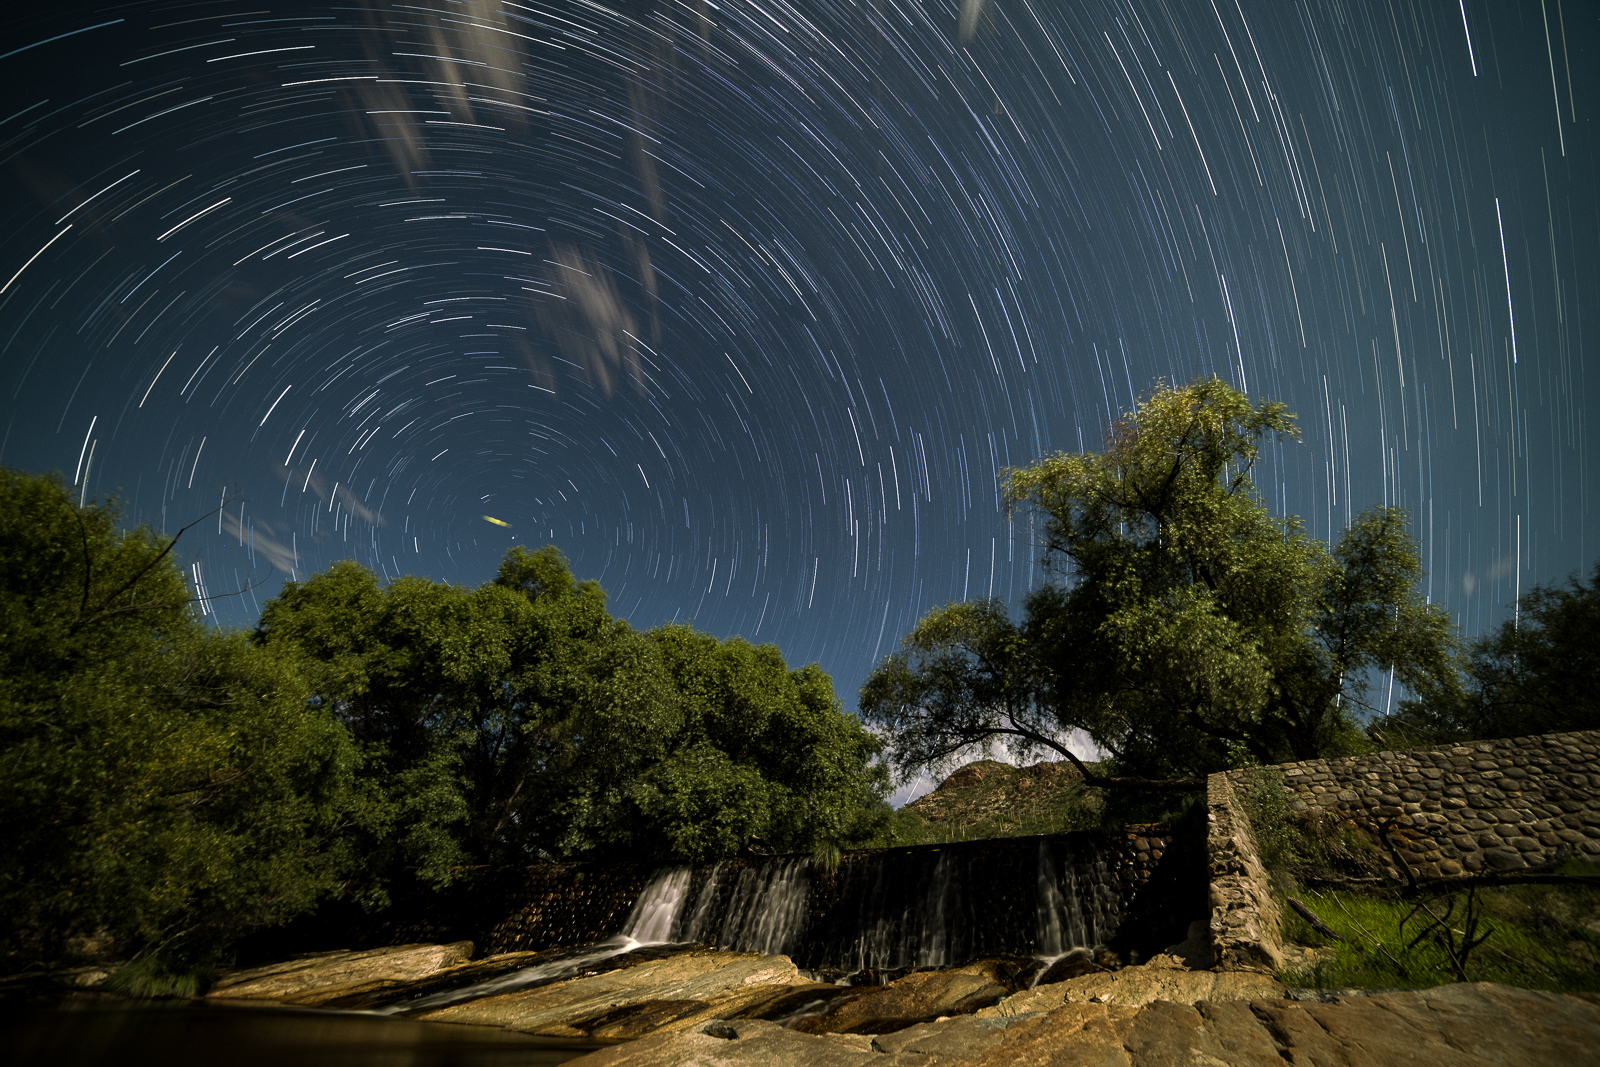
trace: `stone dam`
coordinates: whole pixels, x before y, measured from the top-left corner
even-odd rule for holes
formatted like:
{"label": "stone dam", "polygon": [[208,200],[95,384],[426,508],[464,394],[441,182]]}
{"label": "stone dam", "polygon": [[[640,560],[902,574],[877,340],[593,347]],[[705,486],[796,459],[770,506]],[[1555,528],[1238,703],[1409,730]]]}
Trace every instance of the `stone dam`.
{"label": "stone dam", "polygon": [[397,906],[375,919],[348,913],[302,923],[252,948],[257,957],[332,945],[366,948],[407,943],[473,941],[480,955],[593,943],[649,922],[649,941],[700,941],[720,948],[787,954],[802,968],[834,974],[942,966],[991,955],[1052,957],[1076,948],[1110,947],[1145,955],[1182,940],[1191,921],[1206,921],[1214,969],[1271,972],[1281,966],[1278,916],[1243,803],[1268,772],[1280,779],[1292,810],[1320,813],[1375,840],[1384,823],[1413,877],[1459,876],[1545,865],[1568,853],[1600,857],[1600,730],[1411,749],[1218,773],[1208,779],[1206,832],[1190,836],[1154,824],[1113,833],[1082,833],[845,852],[832,869],[801,856],[741,857],[704,865],[659,868],[640,864],[550,863],[483,871],[465,888]]}
{"label": "stone dam", "polygon": [[[395,907],[378,921],[323,916],[321,929],[301,927],[306,947],[357,946],[290,958],[282,943],[267,965],[224,973],[205,999],[212,1004],[267,1002],[518,1033],[560,1043],[586,1067],[764,1067],[771,1064],[966,1064],[972,1067],[1297,1063],[1562,1067],[1591,1060],[1600,1036],[1600,993],[1554,994],[1480,982],[1417,990],[1288,989],[1281,980],[1280,920],[1246,812],[1271,801],[1278,816],[1376,837],[1380,825],[1394,848],[1364,853],[1393,877],[1453,879],[1548,866],[1568,855],[1600,856],[1600,732],[1424,748],[1211,775],[1203,815],[1179,829],[1157,827],[852,852],[829,865],[804,856],[749,857],[696,866],[549,864],[486,871],[454,892]],[[1102,966],[1101,946],[1120,953],[1125,966]]]}

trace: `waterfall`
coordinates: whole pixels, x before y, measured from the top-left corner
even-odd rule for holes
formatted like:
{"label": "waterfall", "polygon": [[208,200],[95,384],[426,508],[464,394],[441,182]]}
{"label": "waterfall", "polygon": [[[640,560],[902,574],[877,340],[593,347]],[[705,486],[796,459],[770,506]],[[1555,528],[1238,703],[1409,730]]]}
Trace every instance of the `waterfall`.
{"label": "waterfall", "polygon": [[691,867],[681,866],[659,870],[644,889],[624,925],[621,934],[643,944],[665,943],[673,939],[674,922],[688,894],[692,873]]}
{"label": "waterfall", "polygon": [[704,940],[705,932],[710,929],[716,909],[720,879],[724,865],[719,861],[712,865],[706,876],[696,899],[696,903],[684,926],[677,932],[681,940],[687,941]]}
{"label": "waterfall", "polygon": [[[1039,843],[1036,882],[1036,956],[1053,961],[1076,949],[1094,948],[1104,943],[1116,931],[1120,896],[1106,869],[1105,861],[1096,854],[1086,859],[1076,856],[1070,844],[1043,837]],[[1057,852],[1066,863],[1057,864]]]}
{"label": "waterfall", "polygon": [[820,874],[803,855],[729,860],[692,869],[681,865],[656,870],[621,927],[621,936],[645,944],[696,942],[727,950],[789,955],[804,967],[836,972],[891,971],[907,967],[944,967],[989,955],[1032,955],[1049,960],[1104,945],[1118,930],[1123,901],[1103,843],[1093,835],[1050,835],[1036,840],[906,848],[847,855],[836,872]]}
{"label": "waterfall", "polygon": [[951,875],[953,852],[943,851],[934,869],[928,894],[926,917],[926,931],[917,953],[916,960],[918,966],[944,966],[949,964],[951,921],[955,914],[957,888]]}
{"label": "waterfall", "polygon": [[879,853],[848,864],[842,869],[834,900],[816,929],[807,938],[812,966],[849,972],[949,966],[984,955],[1027,954],[1053,959],[1075,948],[1094,949],[1116,934],[1122,897],[1100,848],[1091,840],[1056,837],[1042,837],[1034,849],[986,849],[980,844],[958,848],[918,849]]}
{"label": "waterfall", "polygon": [[726,918],[716,939],[719,948],[768,953],[790,953],[807,917],[810,891],[808,858],[784,857],[741,870]]}
{"label": "waterfall", "polygon": [[707,871],[689,914],[673,925],[673,940],[707,943],[726,950],[791,953],[806,923],[810,898],[809,858],[802,857],[776,857],[764,863],[748,865],[736,871],[730,887],[726,878],[729,868],[718,862]]}
{"label": "waterfall", "polygon": [[1058,957],[1068,950],[1063,920],[1066,912],[1065,898],[1061,892],[1059,881],[1048,840],[1042,839],[1039,846],[1038,867],[1036,882],[1037,928],[1037,954],[1044,958]]}

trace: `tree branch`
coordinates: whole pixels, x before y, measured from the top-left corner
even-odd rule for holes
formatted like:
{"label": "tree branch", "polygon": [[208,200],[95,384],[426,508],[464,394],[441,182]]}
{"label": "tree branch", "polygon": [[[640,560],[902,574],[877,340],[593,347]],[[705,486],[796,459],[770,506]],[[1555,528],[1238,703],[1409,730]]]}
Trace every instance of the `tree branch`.
{"label": "tree branch", "polygon": [[136,584],[172,551],[180,537],[189,529],[225,508],[231,502],[231,498],[180,529],[162,550],[143,567],[114,591],[100,601],[93,614],[85,617],[81,608],[79,618],[73,626],[74,631],[107,614],[106,606]]}

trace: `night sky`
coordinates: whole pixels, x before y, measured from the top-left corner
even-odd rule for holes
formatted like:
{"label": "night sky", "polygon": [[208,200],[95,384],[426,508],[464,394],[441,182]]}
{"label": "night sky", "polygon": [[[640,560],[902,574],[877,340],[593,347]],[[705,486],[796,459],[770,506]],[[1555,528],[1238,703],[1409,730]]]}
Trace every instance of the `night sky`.
{"label": "night sky", "polygon": [[1326,539],[1371,504],[1406,506],[1423,547],[1428,589],[1472,637],[1508,618],[1516,591],[1588,570],[1599,551],[1594,444],[1585,425],[1600,386],[1590,338],[1600,325],[1600,194],[1594,130],[1600,21],[1591,2],[876,0],[790,4],[777,0],[73,3],[6,5],[0,55],[0,463],[61,476],[169,534],[228,501],[179,542],[187,572],[209,600],[220,625],[248,626],[279,583],[350,556],[378,571],[479,585],[511,544],[555,544],[639,628],[677,619],[709,633],[778,644],[792,664],[820,661],[849,709],[869,668],[932,606],[992,594],[1014,603],[1043,578],[1028,517],[1007,521],[994,474],[1050,451],[1099,448],[1109,422],[1155,382],[1213,374],[1298,412],[1304,440],[1270,448],[1255,473],[1266,502]]}

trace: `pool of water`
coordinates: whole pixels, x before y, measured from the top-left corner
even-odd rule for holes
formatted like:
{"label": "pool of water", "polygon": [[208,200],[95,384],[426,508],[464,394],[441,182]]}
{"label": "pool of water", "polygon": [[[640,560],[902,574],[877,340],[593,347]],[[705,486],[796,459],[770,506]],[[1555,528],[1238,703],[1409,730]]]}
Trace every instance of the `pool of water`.
{"label": "pool of water", "polygon": [[605,1046],[593,1041],[536,1037],[492,1028],[389,1018],[371,1014],[264,1006],[217,1005],[193,1002],[92,1002],[69,1003],[54,1009],[7,1009],[0,1012],[0,1060],[14,1064],[59,1067],[394,1067],[506,1067],[563,1063]]}

